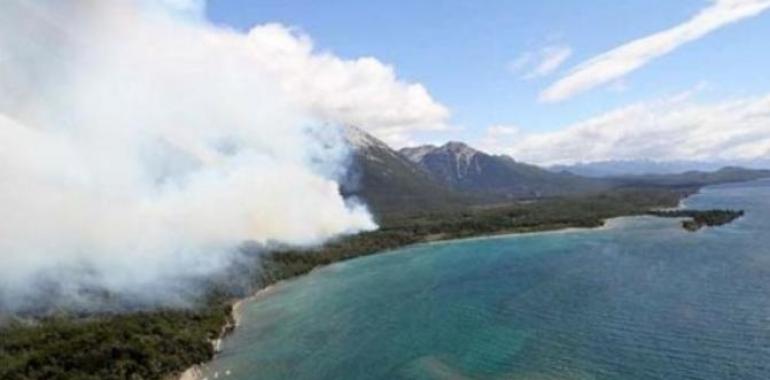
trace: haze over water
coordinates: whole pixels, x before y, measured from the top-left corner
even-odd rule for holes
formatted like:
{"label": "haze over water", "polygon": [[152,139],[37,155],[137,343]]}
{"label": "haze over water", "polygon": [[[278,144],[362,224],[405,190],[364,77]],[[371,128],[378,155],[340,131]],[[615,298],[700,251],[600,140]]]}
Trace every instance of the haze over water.
{"label": "haze over water", "polygon": [[223,352],[209,367],[207,377],[231,371],[228,379],[705,379],[768,379],[770,373],[770,181],[708,188],[685,202],[692,208],[745,208],[746,216],[726,226],[690,233],[681,228],[678,220],[647,217],[613,219],[606,229],[513,236],[422,245],[336,264],[276,287],[271,293],[245,305],[240,327],[224,341]]}

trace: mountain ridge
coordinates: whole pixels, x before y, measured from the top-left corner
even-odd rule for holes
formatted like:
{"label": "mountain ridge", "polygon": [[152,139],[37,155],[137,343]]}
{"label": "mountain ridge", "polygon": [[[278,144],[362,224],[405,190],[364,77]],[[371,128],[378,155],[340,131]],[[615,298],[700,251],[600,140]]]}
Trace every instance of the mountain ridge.
{"label": "mountain ridge", "polygon": [[468,191],[477,193],[490,194],[510,199],[537,198],[562,195],[569,193],[582,193],[599,191],[609,186],[603,181],[581,177],[568,173],[556,173],[534,165],[520,162],[507,155],[493,155],[476,149],[463,142],[451,141],[441,146],[427,145],[402,149],[398,151],[431,174],[435,179],[458,191]]}
{"label": "mountain ridge", "polygon": [[435,181],[427,172],[379,139],[356,127],[345,127],[345,138],[353,148],[351,165],[346,177],[342,182],[341,191],[344,197],[357,197],[363,199],[376,215],[384,217],[405,212],[427,212],[468,205],[476,201],[471,197],[456,192]]}
{"label": "mountain ridge", "polygon": [[352,149],[352,163],[341,185],[341,193],[347,198],[361,198],[378,218],[461,209],[467,207],[602,193],[623,188],[684,188],[770,177],[770,171],[749,169],[738,167],[725,167],[715,171],[692,171],[658,174],[637,174],[617,175],[598,178],[582,176],[566,171],[558,172],[516,160],[510,156],[489,154],[460,141],[451,141],[441,145],[424,145],[396,150],[360,128],[345,127],[345,138]]}

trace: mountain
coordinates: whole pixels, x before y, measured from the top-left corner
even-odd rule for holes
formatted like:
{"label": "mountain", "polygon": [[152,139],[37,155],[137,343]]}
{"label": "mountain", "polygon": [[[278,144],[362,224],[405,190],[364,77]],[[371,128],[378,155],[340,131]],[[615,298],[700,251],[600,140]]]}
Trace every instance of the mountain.
{"label": "mountain", "polygon": [[518,162],[506,155],[491,155],[475,149],[461,142],[449,142],[441,146],[428,145],[402,149],[398,152],[422,168],[438,181],[458,191],[488,194],[506,198],[534,198],[599,191],[609,188],[606,181],[581,177],[567,172],[556,173],[533,165]]}
{"label": "mountain", "polygon": [[380,140],[356,127],[347,127],[345,131],[345,136],[353,150],[352,165],[342,186],[343,196],[361,198],[379,218],[418,211],[428,211],[443,210],[470,204],[474,202],[472,197],[455,192],[435,180],[419,166],[388,146]]}
{"label": "mountain", "polygon": [[724,167],[718,170],[709,172],[703,171],[692,171],[676,174],[660,174],[629,176],[620,176],[609,179],[618,186],[631,187],[644,187],[695,188],[703,186],[727,183],[748,181],[770,177],[770,170],[755,169],[751,169],[740,167]]}
{"label": "mountain", "polygon": [[565,171],[556,172],[517,161],[506,155],[491,155],[473,148],[461,142],[450,142],[441,146],[425,145],[396,151],[380,140],[358,128],[348,127],[345,131],[345,137],[353,151],[351,165],[346,177],[342,182],[341,190],[344,196],[359,198],[369,207],[380,220],[402,216],[408,214],[453,210],[475,205],[558,196],[569,196],[599,192],[622,188],[656,187],[677,188],[697,188],[701,186],[770,177],[770,171],[728,167],[713,172],[691,171],[676,173],[637,175],[619,175],[602,178],[592,178],[578,175]]}
{"label": "mountain", "polygon": [[725,166],[723,163],[713,162],[685,161],[664,161],[642,160],[612,160],[583,163],[578,163],[570,165],[556,165],[548,167],[549,170],[556,172],[569,172],[577,175],[595,178],[640,175],[679,174],[684,172],[693,171],[711,171],[719,169]]}

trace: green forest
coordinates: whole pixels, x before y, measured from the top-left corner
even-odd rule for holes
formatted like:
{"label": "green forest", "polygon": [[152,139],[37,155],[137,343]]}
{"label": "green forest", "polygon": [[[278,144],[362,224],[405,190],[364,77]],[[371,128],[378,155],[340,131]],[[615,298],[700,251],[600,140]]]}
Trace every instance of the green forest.
{"label": "green forest", "polygon": [[650,211],[649,214],[660,217],[677,218],[686,218],[682,223],[682,227],[687,230],[693,232],[705,227],[710,227],[723,225],[731,222],[743,216],[745,212],[742,210],[670,210],[668,211]]}

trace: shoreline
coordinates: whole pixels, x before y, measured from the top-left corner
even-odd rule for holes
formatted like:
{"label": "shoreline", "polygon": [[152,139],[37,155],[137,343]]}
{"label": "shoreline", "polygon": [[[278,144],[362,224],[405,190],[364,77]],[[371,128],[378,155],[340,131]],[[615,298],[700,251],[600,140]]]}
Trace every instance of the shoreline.
{"label": "shoreline", "polygon": [[[336,263],[331,263],[313,269],[309,272],[298,276],[276,282],[258,290],[251,295],[234,300],[231,304],[230,318],[231,322],[223,326],[219,336],[211,341],[214,352],[214,356],[207,362],[195,364],[187,369],[176,377],[177,380],[210,380],[203,375],[207,364],[214,360],[216,355],[220,353],[224,339],[240,325],[244,305],[248,302],[271,295],[281,284],[323,269]],[[510,237],[589,232],[607,230],[613,227],[613,221],[622,219],[646,217],[642,214],[636,215],[627,215],[612,217],[603,220],[601,225],[590,227],[582,227],[566,226],[536,231],[506,231],[478,236],[429,240],[422,241],[375,253],[375,255],[385,254],[412,246],[442,244],[457,242],[493,239],[501,239]],[[699,192],[694,192],[683,197],[675,207],[661,209],[676,210],[684,207],[684,201]],[[221,374],[216,373],[215,379]]]}
{"label": "shoreline", "polygon": [[[529,231],[504,231],[476,236],[453,238],[428,240],[396,248],[401,249],[406,247],[427,244],[444,244],[456,242],[506,238],[511,237],[552,234],[580,233],[585,232],[592,232],[606,230],[613,228],[613,221],[629,218],[636,218],[650,216],[647,214],[632,214],[610,217],[603,219],[601,225],[589,227],[581,227],[567,226],[548,229]],[[676,206],[670,207],[664,207],[651,209],[651,211],[674,211],[686,209],[686,200],[701,193],[701,188],[685,195],[681,198]],[[385,253],[390,250],[381,252]]]}
{"label": "shoreline", "polygon": [[[615,227],[613,222],[624,219],[649,217],[647,214],[630,214],[610,217],[603,219],[601,225],[587,227],[563,226],[530,231],[503,231],[476,236],[460,237],[454,237],[431,239],[429,235],[425,240],[378,252],[374,255],[384,254],[412,246],[439,244],[444,244],[456,242],[505,238],[509,237],[589,232],[606,230]],[[170,379],[185,380],[210,380],[203,375],[206,364],[212,362],[221,351],[223,341],[240,323],[244,305],[248,302],[270,295],[283,283],[296,279],[335,264],[335,262],[313,268],[310,272],[276,282],[258,290],[251,295],[234,300],[231,304],[230,318],[231,322],[225,325],[217,338],[211,341],[214,351],[214,356],[206,362],[193,365],[177,376]],[[686,200],[701,193],[701,188],[683,195],[676,206],[651,209],[657,211],[672,211],[686,209]],[[215,373],[214,377],[218,378],[221,374]],[[225,372],[224,377],[230,374]]]}
{"label": "shoreline", "polygon": [[[230,316],[230,321],[223,326],[218,337],[210,341],[214,350],[214,356],[207,362],[195,364],[188,368],[177,376],[168,378],[170,380],[174,379],[181,380],[207,380],[204,374],[207,364],[211,362],[221,350],[224,339],[230,334],[240,325],[243,308],[246,303],[269,295],[275,291],[280,284],[286,282],[286,280],[282,280],[260,289],[248,296],[234,300],[231,304]],[[214,378],[220,377],[220,373],[215,373]],[[229,371],[221,375],[228,376]]]}

